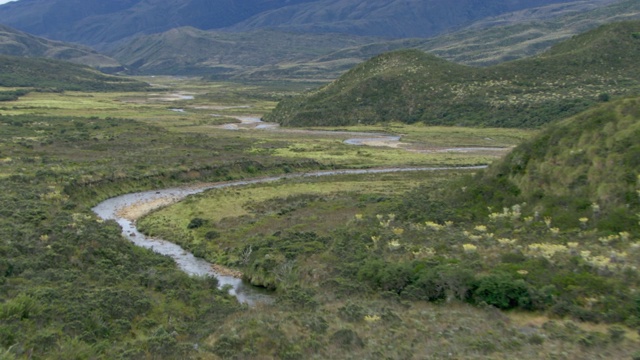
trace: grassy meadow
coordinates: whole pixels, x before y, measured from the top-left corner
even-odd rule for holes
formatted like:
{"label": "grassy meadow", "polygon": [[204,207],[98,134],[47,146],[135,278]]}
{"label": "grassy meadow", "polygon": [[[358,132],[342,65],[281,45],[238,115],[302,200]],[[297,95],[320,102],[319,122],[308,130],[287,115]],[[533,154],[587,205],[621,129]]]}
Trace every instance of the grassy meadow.
{"label": "grassy meadow", "polygon": [[[558,229],[521,201],[482,215],[450,201],[452,193],[469,193],[457,186],[470,179],[482,179],[478,171],[458,170],[300,178],[208,191],[152,213],[137,222],[142,231],[180,244],[198,256],[242,272],[248,281],[274,290],[275,304],[248,308],[216,288],[216,280],[187,277],[166,257],[136,247],[121,237],[117,223],[98,220],[89,208],[105,198],[129,192],[204,182],[218,182],[324,169],[480,165],[498,161],[513,147],[535,137],[540,130],[446,127],[394,124],[366,127],[313,127],[307,131],[238,129],[226,130],[218,125],[237,121],[236,116],[259,117],[275,107],[278,100],[318,85],[310,83],[278,84],[210,83],[188,78],[140,78],[154,86],[142,92],[32,92],[0,106],[0,358],[121,359],[379,358],[539,359],[633,358],[638,345],[637,272],[631,268],[639,263],[633,232],[608,239],[591,226]],[[343,143],[352,136],[344,131],[402,134],[401,144],[391,146],[354,146]],[[604,270],[588,262],[603,262],[613,248],[619,258]],[[438,151],[461,147],[484,148],[468,152]],[[486,151],[500,146],[506,151]]]}

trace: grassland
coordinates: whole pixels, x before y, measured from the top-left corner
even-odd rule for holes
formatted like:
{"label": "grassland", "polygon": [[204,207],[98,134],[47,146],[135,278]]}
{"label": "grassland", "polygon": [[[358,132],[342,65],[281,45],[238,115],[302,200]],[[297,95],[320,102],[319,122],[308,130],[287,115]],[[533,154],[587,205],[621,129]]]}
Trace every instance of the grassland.
{"label": "grassland", "polygon": [[[542,357],[593,358],[602,355],[623,358],[636,357],[638,265],[637,222],[637,181],[616,181],[627,174],[637,174],[637,167],[615,158],[631,150],[625,139],[635,133],[637,99],[615,101],[554,127],[521,146],[485,173],[465,179],[461,172],[397,174],[381,176],[325,178],[302,184],[297,180],[208,192],[144,217],[138,224],[148,233],[170,239],[212,261],[242,270],[250,282],[277,290],[278,304],[258,315],[245,315],[208,338],[207,345],[216,355],[275,356],[290,352],[299,356],[333,357],[344,351],[353,357],[420,358],[420,350],[436,358],[455,356],[466,358]],[[594,180],[579,186],[559,187],[560,178],[547,184],[571,193],[557,196],[549,189],[540,200],[531,182],[550,170],[548,156],[568,162],[543,177],[580,178],[585,163],[618,164],[605,172],[611,181]],[[613,159],[567,161],[561,154],[607,155]],[[486,311],[490,320],[475,318],[462,303],[470,303]],[[432,310],[438,320],[426,321],[423,301],[442,304]],[[627,194],[610,204],[597,196],[621,193],[610,186],[619,186]],[[617,147],[605,138],[594,140],[603,131],[621,142]],[[273,352],[266,353],[250,344],[265,341]],[[536,167],[523,179],[521,167]],[[449,310],[463,315],[457,319],[447,318]],[[469,324],[473,321],[491,324],[490,328]],[[572,208],[572,203],[588,204],[583,208]],[[511,175],[495,174],[512,169]]]}
{"label": "grassland", "polygon": [[[526,249],[550,236],[553,244],[568,246],[579,229],[563,228],[556,237],[543,219],[527,222],[530,209],[523,206],[521,218],[509,224],[445,206],[451,183],[470,174],[464,171],[432,172],[297,179],[247,187],[207,192],[161,210],[139,221],[141,228],[180,243],[198,255],[242,271],[251,282],[276,289],[276,304],[247,310],[216,288],[213,280],[188,278],[165,258],[127,243],[115,223],[98,221],[89,208],[102,199],[132,191],[208,181],[219,181],[331,168],[478,164],[498,161],[502,154],[415,152],[452,147],[512,147],[536,135],[537,131],[506,129],[438,127],[394,123],[376,127],[311,128],[304,132],[220,129],[217,125],[241,115],[259,116],[275,106],[277,100],[314,85],[298,83],[288,89],[278,84],[207,83],[185,78],[143,78],[156,87],[149,92],[87,93],[31,93],[0,107],[0,201],[2,205],[0,225],[0,353],[7,358],[293,358],[506,358],[586,358],[604,355],[614,358],[631,358],[638,343],[629,292],[622,285],[636,284],[624,267],[637,262],[635,250],[618,248],[619,239],[610,240],[617,252],[627,251],[626,262],[603,281],[582,267],[576,278],[570,252],[556,253],[551,266],[527,251],[522,257],[503,255],[506,250]],[[537,308],[497,310],[501,305],[475,293],[483,275],[505,274],[509,286],[530,278]],[[363,130],[402,135],[403,148],[348,146],[342,141]],[[589,245],[603,235],[581,229],[581,245],[598,261],[607,248]],[[419,281],[436,281],[442,292],[428,295],[415,290]],[[620,307],[584,294],[606,296],[608,290],[622,300]],[[554,289],[544,289],[544,273],[552,273]],[[545,302],[550,293],[562,306]],[[464,250],[467,243],[476,245],[475,253]],[[499,239],[519,240],[503,246]],[[447,270],[436,275],[425,269]],[[591,281],[577,289],[577,282]],[[594,311],[583,311],[588,303]]]}

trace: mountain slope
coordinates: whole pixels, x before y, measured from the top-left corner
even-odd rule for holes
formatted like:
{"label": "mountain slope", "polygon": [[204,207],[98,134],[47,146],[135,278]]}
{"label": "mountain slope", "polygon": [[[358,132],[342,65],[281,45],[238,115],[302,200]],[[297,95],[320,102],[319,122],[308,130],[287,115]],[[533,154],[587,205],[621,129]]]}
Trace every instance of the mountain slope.
{"label": "mountain slope", "polygon": [[636,60],[640,55],[640,20],[607,25],[569,40],[538,56],[486,68],[463,67],[413,50],[384,54],[358,66],[330,85],[309,94],[282,102],[264,118],[288,126],[365,124],[391,121],[422,122],[427,124],[505,126],[510,127],[533,127],[577,113],[599,100],[607,100],[609,96],[636,93],[640,90],[640,70],[636,65]]}
{"label": "mountain slope", "polygon": [[[191,27],[181,27],[159,34],[141,36],[114,51],[113,56],[137,73],[150,74],[191,74],[208,75],[217,74],[228,76],[241,72],[248,72],[259,67],[278,64],[305,63],[325,54],[347,47],[352,47],[376,41],[377,39],[336,34],[298,34],[270,31],[257,31],[242,33],[235,33],[199,30]],[[355,65],[355,61],[347,61],[348,66]]]}
{"label": "mountain slope", "polygon": [[68,62],[41,58],[29,58],[0,55],[0,87],[31,87],[41,89],[90,91],[137,91],[147,88],[148,84],[135,80],[103,74],[97,70],[84,66],[73,64]]}
{"label": "mountain slope", "polygon": [[115,60],[105,55],[100,54],[89,48],[77,45],[55,41],[33,36],[6,26],[0,25],[0,54],[15,56],[30,57],[42,57],[68,61],[73,63],[91,66],[106,71],[122,70],[122,66]]}
{"label": "mountain slope", "polygon": [[478,65],[488,65],[536,54],[555,43],[571,36],[594,28],[601,24],[634,17],[640,18],[640,1],[628,0],[603,7],[602,3],[586,2],[555,4],[508,14],[482,20],[463,30],[428,39],[401,39],[395,40],[336,34],[331,35],[260,30],[252,30],[247,32],[203,31],[190,27],[176,28],[161,34],[143,35],[121,45],[109,53],[135,72],[145,74],[164,74],[201,75],[217,78],[285,79],[335,79],[351,67],[381,53],[407,48],[417,48],[459,63]]}
{"label": "mountain slope", "polygon": [[242,1],[226,0],[113,0],[109,1],[95,0],[24,0],[19,2],[11,3],[0,6],[0,22],[27,32],[52,39],[76,42],[94,46],[109,44],[137,34],[147,34],[165,31],[175,27],[192,26],[203,29],[211,29],[229,26],[264,11],[283,6],[312,0],[246,0]]}
{"label": "mountain slope", "polygon": [[233,30],[242,31],[259,28],[271,28],[289,31],[304,32],[335,32],[371,36],[402,38],[413,37],[430,37],[486,17],[490,17],[505,13],[557,3],[573,2],[569,0],[524,0],[502,1],[456,0],[451,1],[431,0],[417,0],[399,1],[379,0],[367,1],[323,0],[273,10],[259,14],[232,27]]}
{"label": "mountain slope", "polygon": [[[104,50],[119,41],[140,34],[160,33],[176,27],[191,26],[203,30],[233,27],[236,32],[267,28],[303,32],[334,32],[370,36],[401,37],[430,36],[465,25],[477,20],[509,12],[551,4],[577,2],[573,0],[446,0],[378,0],[365,2],[358,0],[124,0],[106,2],[98,0],[26,0],[0,5],[0,22],[27,32],[53,39],[83,43]],[[604,4],[614,0],[585,0],[589,3]]]}
{"label": "mountain slope", "polygon": [[578,4],[558,4],[545,7],[525,10],[479,21],[462,30],[425,40],[415,47],[453,61],[470,65],[484,66],[534,55],[559,42],[581,33],[592,30],[604,24],[628,20],[640,19],[640,2],[633,0],[627,0],[604,6],[584,3]]}

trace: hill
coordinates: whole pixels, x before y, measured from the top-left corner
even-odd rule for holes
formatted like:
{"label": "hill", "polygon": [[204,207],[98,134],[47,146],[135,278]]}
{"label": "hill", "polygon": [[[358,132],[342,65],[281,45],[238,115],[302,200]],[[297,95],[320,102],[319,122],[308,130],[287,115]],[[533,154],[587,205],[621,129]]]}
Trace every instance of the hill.
{"label": "hill", "polygon": [[605,104],[567,120],[555,124],[534,139],[519,146],[502,161],[489,169],[478,183],[496,183],[498,179],[509,182],[517,191],[518,201],[526,202],[530,208],[534,208],[543,216],[551,217],[558,226],[566,228],[576,228],[580,226],[579,218],[587,218],[595,228],[616,233],[623,231],[638,230],[638,220],[637,215],[640,211],[640,198],[637,193],[640,188],[639,170],[640,166],[640,100],[636,97]]}
{"label": "hill", "polygon": [[58,90],[91,91],[136,91],[146,89],[149,85],[139,81],[126,78],[107,75],[89,67],[56,60],[40,58],[29,58],[0,55],[0,87],[25,87],[41,89]]}
{"label": "hill", "polygon": [[[514,11],[559,3],[575,3],[575,0],[512,0],[507,2],[500,0],[481,1],[475,0],[458,0],[454,2],[441,0],[412,0],[406,1],[378,0],[365,2],[357,0],[210,0],[157,0],[153,1],[127,0],[105,2],[98,0],[31,0],[8,3],[0,7],[0,22],[36,35],[58,40],[82,43],[103,50],[113,47],[116,43],[136,35],[159,33],[178,27],[190,26],[203,30],[228,28],[237,31],[247,31],[266,28],[287,31],[324,33],[328,32],[367,36],[400,37],[431,36],[469,24],[474,21]],[[587,0],[588,3],[605,4],[614,0]]]}
{"label": "hill", "polygon": [[[264,30],[241,33],[234,33],[218,31],[205,31],[190,27],[181,27],[159,34],[140,36],[113,52],[113,56],[124,64],[132,71],[143,74],[163,74],[202,75],[224,77],[229,77],[240,74],[249,74],[253,71],[278,64],[283,65],[301,64],[309,62],[321,55],[333,52],[343,48],[356,46],[373,42],[380,39],[336,34],[296,34]],[[329,70],[318,61],[314,64],[319,70],[306,69],[306,74],[292,75],[299,77],[318,77],[339,76],[338,72]],[[362,60],[343,58],[336,61],[329,61],[324,64],[336,64],[340,71],[344,71]]]}
{"label": "hill", "polygon": [[[493,283],[479,292],[477,287],[473,296],[482,296],[487,303],[501,308],[539,306],[554,315],[569,316],[585,321],[622,321],[635,328],[639,327],[636,289],[640,284],[634,274],[639,260],[637,239],[639,234],[640,190],[640,98],[636,96],[603,104],[571,118],[552,124],[537,136],[515,148],[506,158],[491,165],[487,170],[438,188],[423,187],[409,192],[390,212],[394,214],[395,226],[409,228],[408,224],[426,224],[427,233],[414,239],[431,247],[439,256],[430,259],[428,280],[410,280],[404,283],[403,294],[425,298],[433,297],[429,290],[437,277],[449,274],[444,264],[456,258],[455,271],[471,270],[466,276]],[[384,263],[368,269],[362,279],[382,287],[399,277],[388,276],[402,266],[390,255]]]}
{"label": "hill", "polygon": [[637,92],[640,88],[638,80],[640,74],[635,62],[640,53],[640,20],[606,25],[557,45],[541,55],[485,68],[473,68],[455,64],[415,50],[406,50],[384,54],[356,67],[331,84],[303,96],[282,101],[265,119],[289,126],[368,124],[392,121],[446,125],[473,125],[511,127],[534,127],[578,113],[598,101],[606,101],[609,97]]}
{"label": "hill", "polygon": [[41,57],[67,61],[78,64],[91,66],[106,72],[110,72],[123,70],[123,67],[115,60],[86,47],[79,45],[50,40],[34,36],[0,24],[0,54],[25,57]]}

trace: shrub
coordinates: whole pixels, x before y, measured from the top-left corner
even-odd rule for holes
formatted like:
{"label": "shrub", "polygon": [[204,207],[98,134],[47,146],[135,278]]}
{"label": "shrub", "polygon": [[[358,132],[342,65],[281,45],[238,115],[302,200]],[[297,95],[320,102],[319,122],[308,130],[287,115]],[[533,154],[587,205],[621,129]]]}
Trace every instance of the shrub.
{"label": "shrub", "polygon": [[357,322],[362,321],[366,313],[363,307],[359,305],[355,304],[351,302],[347,302],[344,306],[339,308],[338,311],[339,316],[344,320],[350,322]]}
{"label": "shrub", "polygon": [[205,219],[199,218],[193,218],[187,226],[188,229],[194,229],[199,228],[206,224],[207,221]]}
{"label": "shrub", "polygon": [[208,240],[212,240],[217,239],[220,235],[220,233],[216,231],[210,231],[205,234],[205,239]]}
{"label": "shrub", "polygon": [[362,339],[358,335],[355,331],[348,329],[340,329],[331,335],[330,341],[334,344],[342,348],[360,348],[364,347],[364,343]]}
{"label": "shrub", "polygon": [[528,308],[531,306],[531,299],[527,285],[522,279],[514,280],[511,276],[504,274],[492,274],[480,279],[477,288],[474,293],[474,298],[477,303],[483,302],[501,309],[509,309],[517,307]]}

